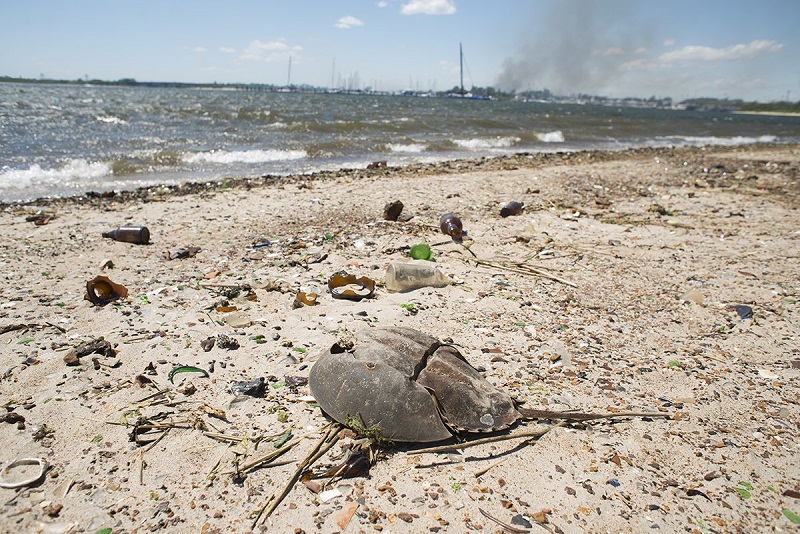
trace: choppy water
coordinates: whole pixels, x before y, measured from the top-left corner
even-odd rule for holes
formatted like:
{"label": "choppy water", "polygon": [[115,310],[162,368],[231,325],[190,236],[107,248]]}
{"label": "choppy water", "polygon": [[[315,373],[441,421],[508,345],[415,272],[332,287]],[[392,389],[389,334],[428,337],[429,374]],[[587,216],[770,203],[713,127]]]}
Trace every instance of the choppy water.
{"label": "choppy water", "polygon": [[253,92],[222,90],[0,84],[0,201],[30,200],[46,196],[69,196],[91,191],[134,189],[141,186],[270,174],[293,174],[333,169],[363,167],[371,161],[386,160],[391,165],[535,152],[592,148],[609,149],[649,146],[800,142],[800,118],[558,104],[382,96]]}

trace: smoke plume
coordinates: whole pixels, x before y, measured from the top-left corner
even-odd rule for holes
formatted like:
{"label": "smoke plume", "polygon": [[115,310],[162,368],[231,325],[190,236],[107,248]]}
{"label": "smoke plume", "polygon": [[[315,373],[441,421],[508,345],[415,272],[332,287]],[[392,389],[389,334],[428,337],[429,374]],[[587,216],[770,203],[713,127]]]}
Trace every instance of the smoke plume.
{"label": "smoke plume", "polygon": [[503,90],[548,89],[557,94],[589,93],[594,94],[602,93],[620,74],[617,68],[625,51],[633,48],[632,35],[640,35],[636,46],[641,46],[641,39],[645,32],[643,28],[627,28],[624,23],[628,9],[636,9],[629,1],[561,0],[553,4],[551,10],[540,20],[534,21],[526,31],[518,53],[504,61],[496,86]]}

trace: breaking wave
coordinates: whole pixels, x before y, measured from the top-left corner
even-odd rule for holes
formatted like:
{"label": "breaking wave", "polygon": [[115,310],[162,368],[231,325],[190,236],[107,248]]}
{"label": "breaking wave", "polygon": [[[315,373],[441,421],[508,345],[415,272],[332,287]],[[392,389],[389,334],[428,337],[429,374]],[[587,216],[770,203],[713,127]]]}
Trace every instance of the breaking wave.
{"label": "breaking wave", "polygon": [[536,133],[535,135],[538,140],[545,143],[564,143],[565,139],[563,132],[559,130],[543,133]]}
{"label": "breaking wave", "polygon": [[102,178],[112,174],[111,164],[99,162],[91,162],[81,159],[68,160],[61,168],[45,169],[37,164],[32,165],[26,169],[0,169],[0,188],[17,189],[23,189],[42,186],[58,186],[76,181],[83,182],[89,180]]}
{"label": "breaking wave", "polygon": [[182,160],[186,163],[213,163],[220,164],[243,163],[261,163],[302,159],[308,157],[306,150],[258,150],[236,151],[215,150],[208,152],[201,152],[185,155]]}
{"label": "breaking wave", "polygon": [[522,140],[518,137],[497,137],[495,138],[478,138],[462,140],[456,139],[453,141],[456,146],[463,148],[472,150],[489,149],[497,149],[508,148],[514,146]]}

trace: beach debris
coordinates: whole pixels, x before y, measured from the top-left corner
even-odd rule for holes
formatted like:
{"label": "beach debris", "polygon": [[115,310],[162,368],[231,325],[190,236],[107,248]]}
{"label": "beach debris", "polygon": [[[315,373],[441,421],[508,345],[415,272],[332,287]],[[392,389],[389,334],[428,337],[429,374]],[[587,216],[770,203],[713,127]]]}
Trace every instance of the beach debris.
{"label": "beach debris", "polygon": [[384,280],[386,289],[390,291],[404,292],[425,287],[444,287],[453,283],[453,280],[446,276],[436,267],[428,261],[424,260],[413,260],[406,262],[392,262],[387,268]]}
{"label": "beach debris", "polygon": [[[352,428],[354,420],[363,427],[373,429],[386,439],[399,442],[432,442],[445,440],[462,433],[491,432],[507,428],[521,419],[558,419],[566,421],[582,421],[607,418],[609,414],[593,414],[577,412],[558,412],[523,408],[508,395],[491,384],[453,347],[417,330],[405,327],[389,327],[361,331],[355,347],[347,352],[335,344],[322,354],[310,371],[309,384],[312,393],[325,413],[338,422]],[[656,411],[646,416],[659,416]],[[641,414],[626,413],[630,416]]]}
{"label": "beach debris", "polygon": [[102,237],[112,239],[116,241],[132,243],[133,244],[148,244],[150,240],[150,233],[148,228],[144,226],[122,226],[113,230],[102,233]]}
{"label": "beach debris", "polygon": [[115,265],[111,259],[108,258],[104,259],[100,262],[100,270],[104,270],[111,269],[115,268]]}
{"label": "beach debris", "polygon": [[205,353],[211,351],[215,344],[216,340],[215,336],[210,336],[201,342],[201,347]]}
{"label": "beach debris", "polygon": [[449,212],[442,215],[440,219],[440,228],[443,234],[451,236],[455,241],[461,241],[463,237],[466,233],[463,229],[463,224],[460,218],[453,213]]}
{"label": "beach debris", "polygon": [[412,259],[433,261],[433,256],[432,251],[428,245],[424,243],[419,243],[410,247],[409,253]]}
{"label": "beach debris", "polygon": [[293,308],[299,308],[303,306],[313,306],[318,304],[318,294],[313,292],[309,293],[298,291],[292,304]]}
{"label": "beach debris", "polygon": [[240,346],[239,342],[235,339],[231,337],[224,334],[218,334],[216,341],[216,345],[220,348],[227,350],[237,350]]}
{"label": "beach debris", "polygon": [[491,515],[481,508],[478,509],[483,516],[501,526],[504,531],[509,532],[515,534],[526,534],[530,532],[530,530],[526,528],[519,528],[515,527],[510,524],[504,522]]}
{"label": "beach debris", "polygon": [[386,168],[387,166],[387,161],[383,160],[382,161],[378,161],[372,162],[371,163],[367,165],[367,169],[375,169]]}
{"label": "beach debris", "polygon": [[245,395],[258,398],[263,397],[266,391],[266,380],[263,376],[257,379],[249,381],[239,381],[234,383],[231,387],[231,393],[236,396]]}
{"label": "beach debris", "polygon": [[[27,487],[38,483],[45,475],[49,468],[49,464],[46,460],[38,458],[21,458],[11,462],[0,471],[0,487],[7,489],[15,489]],[[33,465],[40,467],[37,474],[15,481],[10,481],[6,478],[13,469]]]}
{"label": "beach debris", "polygon": [[162,255],[166,260],[182,259],[194,257],[201,250],[200,247],[188,247],[184,248],[170,249],[163,252]]}
{"label": "beach debris", "polygon": [[117,352],[110,343],[102,338],[85,343],[70,351],[63,357],[64,362],[69,366],[76,366],[80,364],[79,358],[92,354],[98,354],[108,358],[112,358],[116,356]]}
{"label": "beach debris", "polygon": [[405,205],[399,200],[395,200],[395,201],[387,203],[384,208],[384,213],[383,215],[385,220],[394,221],[398,220],[403,209]]}
{"label": "beach debris", "polygon": [[333,298],[359,301],[365,298],[370,298],[374,295],[375,281],[365,276],[359,277],[349,274],[345,270],[332,274],[328,281],[328,288]]}
{"label": "beach debris", "polygon": [[750,306],[744,305],[731,305],[728,309],[737,313],[742,320],[749,319],[753,318],[753,310]]}
{"label": "beach debris", "polygon": [[115,283],[105,276],[98,276],[87,282],[85,300],[89,300],[94,306],[103,306],[115,300],[127,297],[128,291],[125,286]]}
{"label": "beach debris", "polygon": [[169,382],[174,384],[174,375],[182,373],[201,373],[202,377],[208,378],[210,374],[206,370],[198,367],[192,366],[188,366],[180,365],[175,367],[169,372],[168,377]]}
{"label": "beach debris", "polygon": [[524,202],[515,201],[511,201],[506,204],[501,208],[500,212],[500,216],[505,218],[505,217],[517,215],[521,214],[525,207]]}
{"label": "beach debris", "polygon": [[684,303],[688,302],[702,306],[704,303],[704,296],[700,291],[693,289],[687,291],[681,296],[679,300]]}
{"label": "beach debris", "polygon": [[308,378],[301,376],[285,376],[284,381],[285,385],[290,388],[296,388],[300,386],[304,386],[308,384]]}

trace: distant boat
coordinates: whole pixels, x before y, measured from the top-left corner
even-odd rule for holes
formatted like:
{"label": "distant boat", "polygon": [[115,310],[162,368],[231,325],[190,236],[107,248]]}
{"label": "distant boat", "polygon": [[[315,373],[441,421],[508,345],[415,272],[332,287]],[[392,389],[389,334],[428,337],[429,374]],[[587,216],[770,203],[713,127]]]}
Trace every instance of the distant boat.
{"label": "distant boat", "polygon": [[460,71],[460,89],[458,93],[448,93],[447,98],[454,98],[478,100],[492,100],[492,97],[487,95],[475,95],[470,92],[466,92],[464,88],[463,73],[464,60],[463,59],[463,48],[461,43],[459,43]]}

